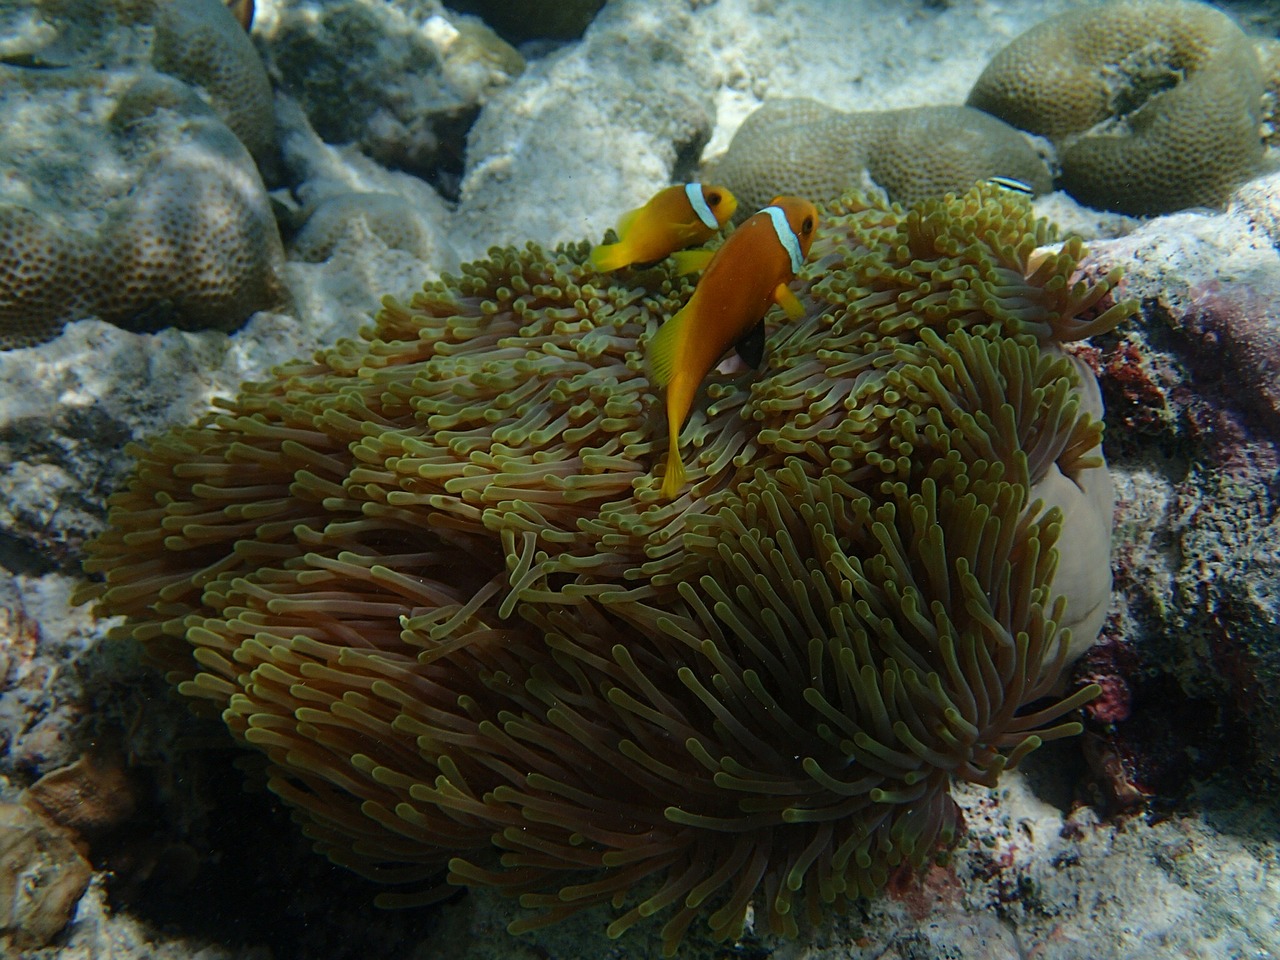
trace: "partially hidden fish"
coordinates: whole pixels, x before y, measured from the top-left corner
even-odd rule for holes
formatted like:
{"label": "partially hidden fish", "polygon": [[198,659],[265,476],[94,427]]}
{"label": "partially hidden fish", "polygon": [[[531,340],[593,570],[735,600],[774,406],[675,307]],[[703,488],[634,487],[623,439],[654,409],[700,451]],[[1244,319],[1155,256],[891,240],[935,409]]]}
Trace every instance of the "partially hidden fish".
{"label": "partially hidden fish", "polygon": [[1034,196],[1035,192],[1034,188],[1029,184],[1021,180],[1009,177],[1001,176],[993,176],[986,178],[985,182],[989,184],[1009,191],[1027,196]]}
{"label": "partially hidden fish", "polygon": [[794,320],[803,316],[803,308],[787,285],[795,278],[809,252],[819,222],[816,207],[806,199],[779,196],[735,230],[705,264],[705,272],[685,306],[661,326],[648,345],[646,356],[650,383],[664,391],[669,435],[669,454],[661,492],[665,499],[674,498],[684,483],[685,473],[679,450],[679,435],[703,379],[731,346],[737,345],[742,357],[756,367],[762,359],[764,340],[763,316],[775,302]]}
{"label": "partially hidden fish", "polygon": [[251,28],[254,15],[254,0],[226,0],[226,4],[242,27],[247,33]]}
{"label": "partially hidden fish", "polygon": [[590,252],[590,262],[599,272],[608,272],[632,265],[657,262],[677,251],[706,242],[732,217],[737,208],[737,199],[724,187],[690,183],[663,188],[644,205],[621,216],[616,228],[619,239],[616,243],[598,245]]}

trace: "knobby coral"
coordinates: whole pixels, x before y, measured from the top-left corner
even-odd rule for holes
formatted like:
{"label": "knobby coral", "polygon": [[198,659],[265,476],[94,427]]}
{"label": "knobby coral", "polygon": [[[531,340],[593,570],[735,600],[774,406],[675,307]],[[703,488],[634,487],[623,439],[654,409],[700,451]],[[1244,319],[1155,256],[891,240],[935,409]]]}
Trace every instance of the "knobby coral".
{"label": "knobby coral", "polygon": [[1197,205],[1221,205],[1236,186],[1259,172],[1263,157],[1264,72],[1254,45],[1228,15],[1207,4],[1185,0],[1124,0],[1069,11],[1029,29],[996,55],[976,82],[966,102],[1019,128],[1051,138],[1058,149],[1062,186],[1079,200],[1092,206],[1140,215],[1162,213]]}
{"label": "knobby coral", "polygon": [[818,202],[833,200],[852,190],[879,187],[894,201],[907,204],[962,191],[976,181],[997,175],[1022,180],[1037,194],[1050,191],[1052,183],[1048,167],[1027,136],[1001,120],[969,107],[943,106],[847,113],[806,98],[768,100],[742,123],[725,153],[707,163],[703,182],[723,182],[740,198],[744,217],[782,193],[804,196]]}
{"label": "knobby coral", "polygon": [[991,783],[1043,740],[1078,730],[1066,717],[1093,689],[1030,706],[1051,691],[1070,652],[1068,617],[1083,615],[1087,644],[1110,579],[1066,578],[1055,571],[1106,568],[1110,516],[1083,492],[1108,485],[1078,368],[1054,344],[1114,326],[1134,305],[1097,306],[1118,278],[1073,282],[1081,245],[1036,251],[1051,235],[1020,196],[982,186],[907,210],[853,197],[833,207],[800,285],[807,317],[773,331],[760,375],[715,374],[684,430],[691,488],[671,503],[658,496],[666,437],[643,368],[643,344],[688,296],[688,283],[663,267],[598,276],[586,264],[587,248],[499,250],[401,304],[389,299],[364,337],[279,369],[200,421],[134,449],[139,464],[85,566],[106,579],[84,591],[165,664],[181,692],[216,709],[234,735],[265,757],[268,779],[323,854],[374,879],[409,886],[386,902],[432,898],[442,869],[454,884],[498,886],[532,910],[513,929],[534,928],[603,901],[615,904],[611,936],[659,913],[669,953],[699,915],[721,939],[741,932],[750,908],[778,932],[881,888],[894,870],[921,864],[957,833],[951,778]]}
{"label": "knobby coral", "polygon": [[[12,166],[0,191],[0,350],[37,345],[58,335],[67,321],[93,316],[138,331],[169,324],[185,329],[232,329],[255,312],[282,304],[286,296],[283,281],[284,251],[265,189],[247,149],[188,86],[156,73],[127,79],[99,99],[115,107],[102,123],[77,114],[84,97],[85,74],[75,72],[50,78],[55,71],[32,71],[17,75],[0,93],[0,113],[16,109],[42,118],[36,128],[16,122],[0,126],[0,152],[38,143],[40,150],[23,149],[20,156],[37,159]],[[37,158],[50,155],[65,156],[78,189],[69,191],[51,182]]]}

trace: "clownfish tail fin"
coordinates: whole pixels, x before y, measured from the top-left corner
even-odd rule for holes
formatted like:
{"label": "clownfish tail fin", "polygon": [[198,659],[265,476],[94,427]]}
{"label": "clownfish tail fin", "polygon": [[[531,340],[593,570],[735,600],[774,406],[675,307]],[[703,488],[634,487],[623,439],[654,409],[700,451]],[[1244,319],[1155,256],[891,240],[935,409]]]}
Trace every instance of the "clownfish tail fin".
{"label": "clownfish tail fin", "polygon": [[685,471],[678,447],[678,441],[674,440],[671,443],[661,490],[663,498],[669,500],[674,499],[679,493],[685,482]]}

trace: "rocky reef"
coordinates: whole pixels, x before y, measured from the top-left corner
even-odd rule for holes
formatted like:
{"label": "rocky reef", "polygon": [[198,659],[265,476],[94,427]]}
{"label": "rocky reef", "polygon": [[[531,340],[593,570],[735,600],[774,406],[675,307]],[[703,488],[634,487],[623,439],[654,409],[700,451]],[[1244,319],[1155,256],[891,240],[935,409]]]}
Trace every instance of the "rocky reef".
{"label": "rocky reef", "polygon": [[[759,377],[717,372],[685,438],[694,482],[684,497],[653,499],[666,437],[645,416],[660,404],[627,354],[688,294],[690,282],[660,265],[604,283],[583,266],[584,241],[597,242],[622,213],[707,163],[726,163],[756,112],[809,103],[816,128],[941,116],[945,129],[993,64],[1025,60],[1025,38],[1136,5],[611,0],[571,39],[515,32],[428,0],[258,0],[221,17],[219,3],[45,0],[1,10],[2,199],[25,246],[0,259],[22,295],[7,303],[0,351],[0,802],[10,871],[0,881],[23,893],[0,920],[13,953],[32,960],[108,951],[125,957],[656,956],[687,919],[679,953],[689,956],[1171,958],[1276,953],[1275,320],[1280,185],[1271,173],[1280,21],[1270,4],[1142,6],[1161,42],[1154,48],[1098,40],[1108,112],[1081,133],[1035,132],[1010,113],[1011,148],[1044,164],[1025,172],[955,169],[909,146],[849,171],[868,198],[828,216],[836,232],[821,241],[800,287],[811,313],[801,325],[774,325],[773,358]],[[1031,688],[1057,671],[1059,686],[1034,711],[1096,686],[1099,696],[1057,723],[1082,722],[1083,733],[1026,750],[1030,728],[974,743],[979,760],[1019,760],[993,787],[958,766],[896,789],[925,791],[939,817],[910,821],[840,867],[818,839],[820,821],[760,825],[783,832],[737,935],[745,879],[694,908],[654,857],[591,870],[580,884],[567,858],[583,847],[555,818],[505,839],[548,798],[526,783],[508,795],[503,749],[580,757],[585,740],[557,725],[581,702],[583,670],[610,676],[609,722],[640,724],[643,681],[612,648],[558,643],[548,667],[527,658],[459,679],[478,704],[529,714],[533,739],[495,747],[477,731],[433,751],[484,790],[470,803],[377,771],[421,769],[417,742],[401,720],[379,765],[343,769],[380,817],[366,816],[340,789],[305,794],[333,774],[387,674],[355,692],[297,672],[322,697],[300,714],[270,653],[314,628],[253,576],[278,559],[383,601],[395,592],[467,578],[456,618],[389,626],[372,635],[407,656],[447,646],[447,623],[568,637],[605,623],[625,647],[671,653],[654,696],[732,768],[687,767],[677,734],[658,742],[631,737],[639,754],[681,772],[691,817],[739,816],[721,784],[806,783],[800,794],[753,796],[780,820],[820,794],[799,757],[743,749],[713,713],[798,676],[783,662],[764,669],[716,609],[732,610],[755,637],[785,636],[804,608],[766,594],[755,560],[843,559],[868,588],[931,564],[928,538],[903,539],[922,508],[953,542],[956,502],[928,498],[913,457],[935,443],[969,464],[979,437],[1029,439],[1015,419],[977,427],[964,418],[995,398],[984,372],[968,388],[946,371],[985,369],[1003,389],[1034,372],[1032,397],[1083,389],[1064,421],[1096,428],[1100,387],[1104,449],[1114,490],[1110,604],[1080,601],[1066,585],[1109,572],[1096,548],[1069,542],[1067,520],[1106,514],[1060,470],[1050,492],[1063,527],[1029,515],[1015,530],[1022,548],[1053,543],[1061,558],[1051,578],[1041,559],[1022,575],[1066,594],[1073,639],[1098,636],[1072,667],[1043,658]],[[1025,180],[1036,212],[1087,238],[1089,251],[1047,243],[1016,264],[1024,279],[1055,257],[1076,265],[1054,280],[1054,297],[1125,276],[1107,296],[1139,312],[1082,344],[1018,321],[1047,308],[987,275],[1001,328],[890,332],[874,411],[834,437],[827,368],[856,365],[865,342],[828,342],[818,316],[945,310],[975,278],[888,240],[905,215],[876,192],[952,172],[937,190],[992,176]],[[144,640],[104,639],[111,623],[70,602],[108,499],[124,489],[150,439],[149,478],[181,473],[154,439],[239,433],[183,479],[190,505],[239,510],[244,533],[219,542],[194,513],[142,536],[160,568],[176,560],[173,612],[129,610]],[[1220,158],[1194,159],[1186,171],[1211,189],[1159,197],[1156,209],[1099,194],[1094,211],[1071,197],[1064,166],[1073,146],[1138,130],[1173,131],[1162,107],[1220,89],[1218,61],[1246,62],[1237,29],[1256,55],[1260,96],[1221,113]],[[563,425],[576,455],[617,418],[617,450],[568,471],[554,501],[530,500],[519,457],[493,451],[499,399],[523,388],[556,411],[546,423],[508,423],[501,443],[528,453],[536,475]],[[447,903],[383,911],[371,905],[386,886],[312,853],[313,842],[366,870],[359,834],[410,833],[414,875],[399,893],[431,890],[427,875],[454,867],[469,890]],[[452,512],[421,534],[467,541],[419,581],[359,568],[372,536],[363,510]],[[509,337],[531,324],[530,298],[565,315],[528,333],[550,352],[529,360],[527,383],[482,369],[481,302],[492,302]],[[434,450],[439,479],[409,472],[430,429],[401,427],[407,445],[361,413],[397,410],[420,378],[454,371],[470,402],[438,392],[447,379],[421,379],[423,414],[459,447]],[[258,502],[210,498],[263,466],[233,458],[274,448],[271,477],[284,512],[278,540]],[[663,783],[611,752],[583,791]],[[395,812],[450,817],[467,847],[427,851],[421,831]],[[843,503],[863,505],[902,548],[859,538]],[[817,144],[800,158],[818,174],[802,189],[845,193]],[[944,395],[968,396],[940,426],[902,410]],[[762,136],[744,158],[762,196],[775,145]],[[839,782],[838,750],[813,727],[815,771]],[[908,498],[848,478],[873,460]],[[584,905],[637,874],[631,906]],[[313,837],[291,825],[287,804],[258,788],[270,769]],[[413,337],[455,321],[454,357]],[[890,621],[920,626],[901,599],[871,591]],[[346,509],[356,550],[318,535]],[[301,502],[318,536],[305,542],[283,525]],[[210,621],[194,666],[182,616]],[[623,401],[597,422],[588,410],[604,384]],[[821,661],[829,707],[842,695],[836,660]],[[198,699],[175,694],[147,658],[160,658]],[[234,424],[193,427],[217,396]],[[552,397],[552,368],[570,364],[583,377]],[[787,704],[790,720],[828,724],[806,700]],[[472,477],[471,445],[484,437],[494,461]],[[835,886],[874,886],[840,914]],[[232,567],[192,581],[192,567],[216,554]],[[457,702],[416,720],[469,723]],[[837,597],[809,614],[834,637]],[[642,917],[612,943],[608,927],[646,903]],[[852,259],[836,247],[883,227]],[[710,546],[713,539],[754,558],[744,567]],[[469,420],[471,405],[489,399],[496,419]],[[611,309],[622,334],[606,334],[597,311]],[[748,710],[745,733],[777,734]],[[665,831],[665,807],[636,802]],[[1086,325],[1108,304],[1075,305]],[[524,692],[502,687],[499,673],[525,680]],[[267,654],[247,642],[266,623]],[[757,454],[765,479],[734,458]]]}

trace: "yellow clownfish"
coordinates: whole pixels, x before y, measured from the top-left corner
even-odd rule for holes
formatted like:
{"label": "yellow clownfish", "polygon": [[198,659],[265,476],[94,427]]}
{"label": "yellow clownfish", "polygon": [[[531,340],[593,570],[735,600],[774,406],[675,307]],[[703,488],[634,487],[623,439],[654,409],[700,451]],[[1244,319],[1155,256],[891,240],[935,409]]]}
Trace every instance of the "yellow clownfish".
{"label": "yellow clownfish", "polygon": [[660,328],[646,348],[649,377],[655,388],[664,389],[669,435],[669,454],[662,490],[663,497],[673,499],[684,482],[684,467],[679,455],[678,435],[688,415],[701,382],[730,346],[735,344],[742,358],[755,367],[762,359],[764,343],[763,316],[775,302],[793,319],[803,316],[803,308],[787,285],[801,269],[817,229],[818,215],[813,203],[794,197],[778,197],[733,232],[707,262],[705,272],[687,304]]}
{"label": "yellow clownfish", "polygon": [[624,214],[617,223],[618,243],[594,246],[590,254],[590,262],[597,271],[608,272],[634,264],[652,263],[663,259],[674,252],[707,241],[733,216],[738,202],[731,192],[722,187],[689,183],[665,188],[657,193],[643,206]]}

